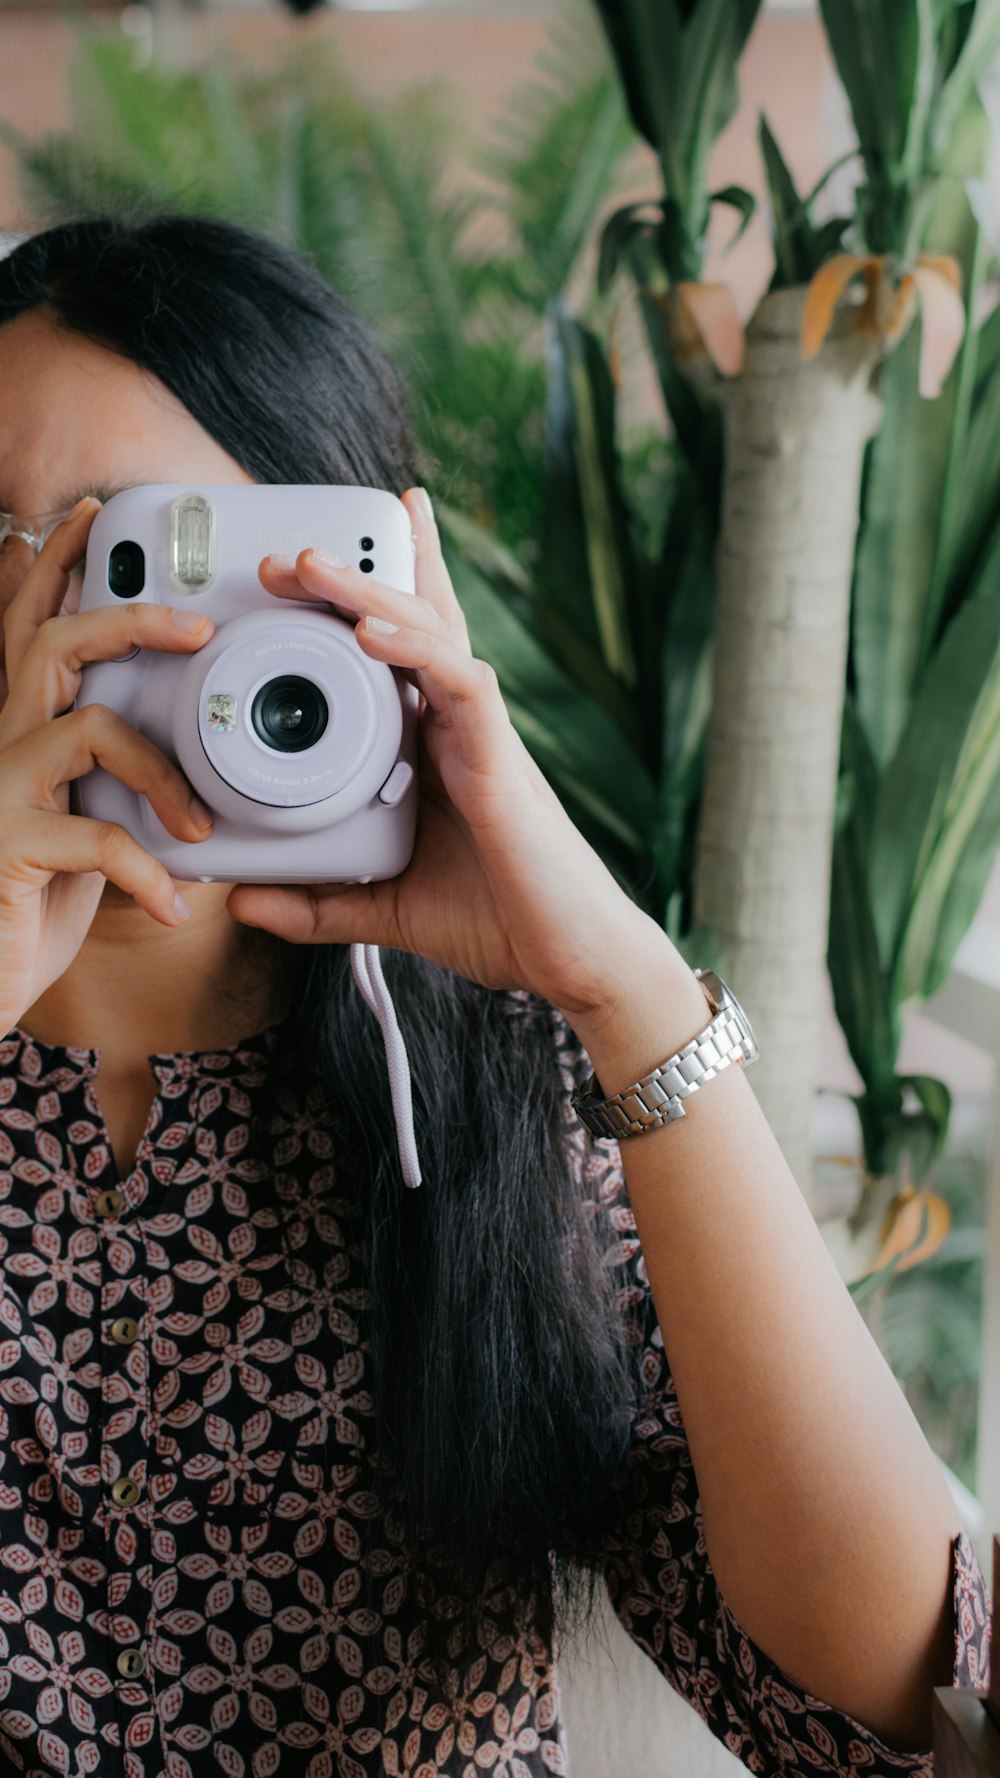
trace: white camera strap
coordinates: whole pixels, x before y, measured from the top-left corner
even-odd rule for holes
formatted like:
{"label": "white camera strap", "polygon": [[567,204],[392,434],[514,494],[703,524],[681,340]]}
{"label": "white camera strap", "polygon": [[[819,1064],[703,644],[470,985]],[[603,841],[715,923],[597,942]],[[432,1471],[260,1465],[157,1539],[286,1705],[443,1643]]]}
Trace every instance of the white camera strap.
{"label": "white camera strap", "polygon": [[401,1166],[405,1185],[411,1188],[419,1187],[422,1178],[417,1154],[413,1121],[411,1081],[407,1052],[390,994],[384,979],[378,945],[357,943],[350,946],[350,962],[355,983],[371,1010],[377,1017],[382,1031],[386,1054]]}

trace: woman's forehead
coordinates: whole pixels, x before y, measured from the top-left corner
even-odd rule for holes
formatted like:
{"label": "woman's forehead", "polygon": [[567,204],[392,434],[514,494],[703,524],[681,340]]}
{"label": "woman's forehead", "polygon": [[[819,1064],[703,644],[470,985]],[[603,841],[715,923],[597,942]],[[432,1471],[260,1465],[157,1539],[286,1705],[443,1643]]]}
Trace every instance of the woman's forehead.
{"label": "woman's forehead", "polygon": [[30,514],[59,511],[90,491],[103,500],[127,485],[195,476],[222,481],[243,479],[243,472],[151,371],[85,337],[57,325],[45,312],[35,311],[0,326],[0,508]]}

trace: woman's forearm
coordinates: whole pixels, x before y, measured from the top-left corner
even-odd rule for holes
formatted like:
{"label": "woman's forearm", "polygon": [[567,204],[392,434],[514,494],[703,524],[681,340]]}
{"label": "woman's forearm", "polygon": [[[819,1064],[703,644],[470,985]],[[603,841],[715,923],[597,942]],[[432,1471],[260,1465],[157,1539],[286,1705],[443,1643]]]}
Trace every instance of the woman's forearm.
{"label": "woman's forearm", "polygon": [[[893,1746],[913,1751],[930,1745],[932,1687],[952,1683],[950,1541],[962,1526],[944,1476],[899,1386],[846,1289],[744,1072],[734,1064],[687,1099],[684,1118],[620,1143],[622,1162],[698,1483],[708,1555],[722,1593],[738,1622],[794,1683],[853,1716]],[[589,1055],[606,1096],[629,1086],[702,1029],[712,1015],[696,978],[670,941],[650,920],[636,949],[635,980],[618,965],[612,994],[598,1017],[566,1014]]]}

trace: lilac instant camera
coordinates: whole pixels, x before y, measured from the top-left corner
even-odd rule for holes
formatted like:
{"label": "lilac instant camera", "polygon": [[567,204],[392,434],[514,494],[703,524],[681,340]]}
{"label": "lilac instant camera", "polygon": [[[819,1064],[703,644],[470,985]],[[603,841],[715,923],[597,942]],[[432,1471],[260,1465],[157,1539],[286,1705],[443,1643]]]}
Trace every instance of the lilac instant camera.
{"label": "lilac instant camera", "polygon": [[180,880],[284,883],[386,879],[402,873],[411,858],[415,839],[418,692],[398,670],[364,655],[349,624],[325,606],[273,597],[259,583],[257,567],[264,554],[320,547],[402,592],[414,592],[414,551],[409,514],[398,497],[385,491],[349,486],[153,484],[124,491],[108,500],[89,531],[80,610],[144,601],[205,611],[217,625],[213,638],[192,656],[137,649],[121,659],[86,664],[76,705],[103,703],[149,737],[179,765],[216,820],[210,838],[193,844],[177,839],[165,829],[145,798],[99,767],[72,786],[77,813],[121,824]]}

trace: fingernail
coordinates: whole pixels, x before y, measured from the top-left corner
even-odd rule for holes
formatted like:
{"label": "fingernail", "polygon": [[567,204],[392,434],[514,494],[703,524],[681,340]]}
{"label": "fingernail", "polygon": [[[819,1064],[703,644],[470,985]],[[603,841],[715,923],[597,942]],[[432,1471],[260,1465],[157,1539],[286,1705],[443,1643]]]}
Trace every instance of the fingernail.
{"label": "fingernail", "polygon": [[398,624],[370,615],[365,617],[365,627],[368,632],[396,632],[399,628]]}
{"label": "fingernail", "polygon": [[270,565],[279,571],[288,572],[294,572],[296,568],[296,557],[290,554],[276,553],[270,553],[267,559]]}
{"label": "fingernail", "polygon": [[179,920],[183,920],[189,917],[192,911],[191,907],[179,892],[175,892],[173,907],[174,916]]}
{"label": "fingernail", "polygon": [[345,568],[347,564],[335,555],[320,549],[314,549],[309,552],[315,561],[323,565],[338,569]]}
{"label": "fingernail", "polygon": [[206,615],[195,611],[175,608],[173,612],[173,619],[176,625],[184,630],[195,631],[211,621]]}
{"label": "fingernail", "polygon": [[426,489],[422,486],[417,488],[417,502],[424,517],[431,523],[435,522],[435,515],[430,497]]}
{"label": "fingernail", "polygon": [[198,826],[207,827],[214,824],[214,818],[210,810],[197,797],[191,796],[189,803],[190,813]]}

